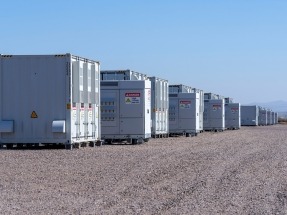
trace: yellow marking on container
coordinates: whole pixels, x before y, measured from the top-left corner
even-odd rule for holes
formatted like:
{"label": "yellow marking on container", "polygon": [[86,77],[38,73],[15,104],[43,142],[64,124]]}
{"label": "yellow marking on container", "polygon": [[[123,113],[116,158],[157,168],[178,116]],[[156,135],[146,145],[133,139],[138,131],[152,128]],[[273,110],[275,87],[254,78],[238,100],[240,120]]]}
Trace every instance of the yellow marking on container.
{"label": "yellow marking on container", "polygon": [[32,111],[31,116],[31,118],[38,118],[38,116],[35,111]]}
{"label": "yellow marking on container", "polygon": [[69,102],[67,105],[67,109],[71,109],[71,104]]}

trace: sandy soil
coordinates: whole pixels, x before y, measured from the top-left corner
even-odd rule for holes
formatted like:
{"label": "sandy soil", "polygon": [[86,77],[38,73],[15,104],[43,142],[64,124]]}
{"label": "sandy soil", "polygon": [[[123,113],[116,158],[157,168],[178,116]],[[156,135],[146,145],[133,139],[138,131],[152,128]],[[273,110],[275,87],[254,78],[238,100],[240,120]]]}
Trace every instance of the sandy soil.
{"label": "sandy soil", "polygon": [[22,150],[0,150],[0,214],[7,214],[153,214],[282,214],[287,214],[287,124],[261,127],[244,127],[240,130],[215,133],[206,132],[196,137],[188,138],[183,137],[162,139],[153,139],[147,143],[140,145],[106,145],[94,148],[87,147],[70,151],[62,149]]}

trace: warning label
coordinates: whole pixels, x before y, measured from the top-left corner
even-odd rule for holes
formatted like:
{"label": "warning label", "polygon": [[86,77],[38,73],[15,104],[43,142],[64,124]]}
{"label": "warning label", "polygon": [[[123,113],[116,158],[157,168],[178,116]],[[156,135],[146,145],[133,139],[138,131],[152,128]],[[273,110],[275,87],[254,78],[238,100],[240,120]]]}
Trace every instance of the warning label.
{"label": "warning label", "polygon": [[140,93],[125,93],[125,103],[128,104],[140,104]]}
{"label": "warning label", "polygon": [[235,113],[239,111],[239,108],[231,108],[232,113]]}
{"label": "warning label", "polygon": [[183,109],[190,109],[191,107],[191,101],[182,100],[180,101],[179,102],[180,108]]}
{"label": "warning label", "polygon": [[216,104],[214,105],[213,106],[213,110],[216,111],[217,110],[221,110],[222,109],[221,105]]}
{"label": "warning label", "polygon": [[35,111],[32,111],[31,116],[31,118],[38,118],[38,117]]}

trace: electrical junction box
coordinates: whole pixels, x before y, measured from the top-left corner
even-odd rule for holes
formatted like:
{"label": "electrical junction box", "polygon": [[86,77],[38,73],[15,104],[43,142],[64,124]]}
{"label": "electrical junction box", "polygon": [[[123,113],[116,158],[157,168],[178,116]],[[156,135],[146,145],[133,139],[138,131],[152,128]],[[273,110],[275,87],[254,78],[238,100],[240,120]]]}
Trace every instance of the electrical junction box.
{"label": "electrical junction box", "polygon": [[117,141],[122,141],[126,140],[135,143],[146,141],[151,137],[151,83],[149,80],[135,81],[131,81],[101,81],[101,127],[102,137],[106,142]]}
{"label": "electrical junction box", "polygon": [[206,99],[208,100],[204,100],[204,119],[203,124],[204,130],[211,131],[209,130],[221,131],[225,130],[225,100],[223,99]]}
{"label": "electrical junction box", "polygon": [[225,103],[225,128],[228,129],[240,129],[241,125],[241,120],[240,107],[240,103]]}
{"label": "electrical junction box", "polygon": [[187,93],[199,93],[199,128],[200,132],[203,132],[203,121],[204,103],[204,94],[203,90],[202,90],[181,84],[177,84],[179,85],[169,85],[169,92],[170,94]]}
{"label": "electrical junction box", "polygon": [[186,134],[186,136],[190,136],[191,135],[193,136],[200,132],[199,118],[200,104],[200,93],[196,92],[194,93],[181,93],[169,94],[169,130],[170,134]]}

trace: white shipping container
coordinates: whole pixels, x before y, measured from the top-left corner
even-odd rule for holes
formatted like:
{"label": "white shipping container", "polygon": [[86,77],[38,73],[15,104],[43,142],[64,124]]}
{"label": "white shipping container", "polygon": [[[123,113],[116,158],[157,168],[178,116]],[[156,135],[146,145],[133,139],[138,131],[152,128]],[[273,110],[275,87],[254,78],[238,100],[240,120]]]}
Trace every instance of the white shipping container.
{"label": "white shipping container", "polygon": [[169,127],[168,118],[168,81],[166,80],[155,77],[148,77],[144,74],[130,70],[101,70],[101,80],[105,81],[110,80],[151,80],[151,111],[152,109],[151,116],[152,128],[151,132],[153,137],[159,137],[168,136]]}
{"label": "white shipping container", "polygon": [[278,112],[276,112],[275,115],[275,124],[278,124]]}
{"label": "white shipping container", "polygon": [[257,126],[258,124],[259,111],[259,107],[255,105],[247,106],[243,105],[245,106],[241,106],[241,125],[244,126]]}
{"label": "white shipping container", "polygon": [[206,99],[208,100],[204,100],[204,130],[208,131],[213,130],[217,131],[221,131],[225,130],[225,100],[223,99]]}
{"label": "white shipping container", "polygon": [[276,120],[275,117],[275,112],[272,111],[272,125],[274,125]]}
{"label": "white shipping container", "polygon": [[259,112],[258,121],[258,125],[262,126],[266,126],[267,124],[267,110],[265,108],[261,107],[259,107]]}
{"label": "white shipping container", "polygon": [[186,136],[193,136],[198,134],[196,133],[200,133],[199,117],[200,105],[200,93],[196,92],[194,93],[179,93],[169,94],[169,130],[170,134],[186,134]]}
{"label": "white shipping container", "polygon": [[101,126],[102,138],[108,143],[115,141],[125,141],[132,142],[133,144],[145,142],[151,137],[151,83],[148,79],[143,81],[101,81]]}
{"label": "white shipping container", "polygon": [[271,114],[272,116],[272,111],[271,110],[267,110],[267,125],[272,125],[272,117]]}
{"label": "white shipping container", "polygon": [[12,148],[14,143],[27,144],[40,143],[44,144],[49,143],[64,143],[68,149],[77,143],[85,142],[100,143],[100,115],[99,108],[100,90],[99,92],[100,67],[99,62],[68,54],[63,55],[1,55],[0,62],[0,78],[1,82],[0,95],[0,144]]}
{"label": "white shipping container", "polygon": [[203,128],[203,123],[204,107],[204,91],[199,89],[193,88],[192,91],[194,93],[199,93],[199,104],[200,102],[199,109],[199,128],[202,133],[204,129]]}
{"label": "white shipping container", "polygon": [[[241,119],[240,108],[240,104],[238,103],[226,103],[225,106],[225,128],[228,129],[240,129],[241,125]],[[226,99],[225,100],[226,102]]]}
{"label": "white shipping container", "polygon": [[169,96],[168,92],[169,88],[168,81],[166,80],[155,77],[148,77],[151,82],[151,107],[152,111],[151,115],[152,123],[152,136],[156,137],[163,136],[168,136],[169,130]]}
{"label": "white shipping container", "polygon": [[188,86],[181,84],[177,84],[179,85],[169,85],[169,92],[170,94],[185,93],[199,93],[199,128],[200,132],[203,132],[203,121],[204,103],[204,94],[203,90],[202,90],[195,88],[190,87],[192,86]]}

